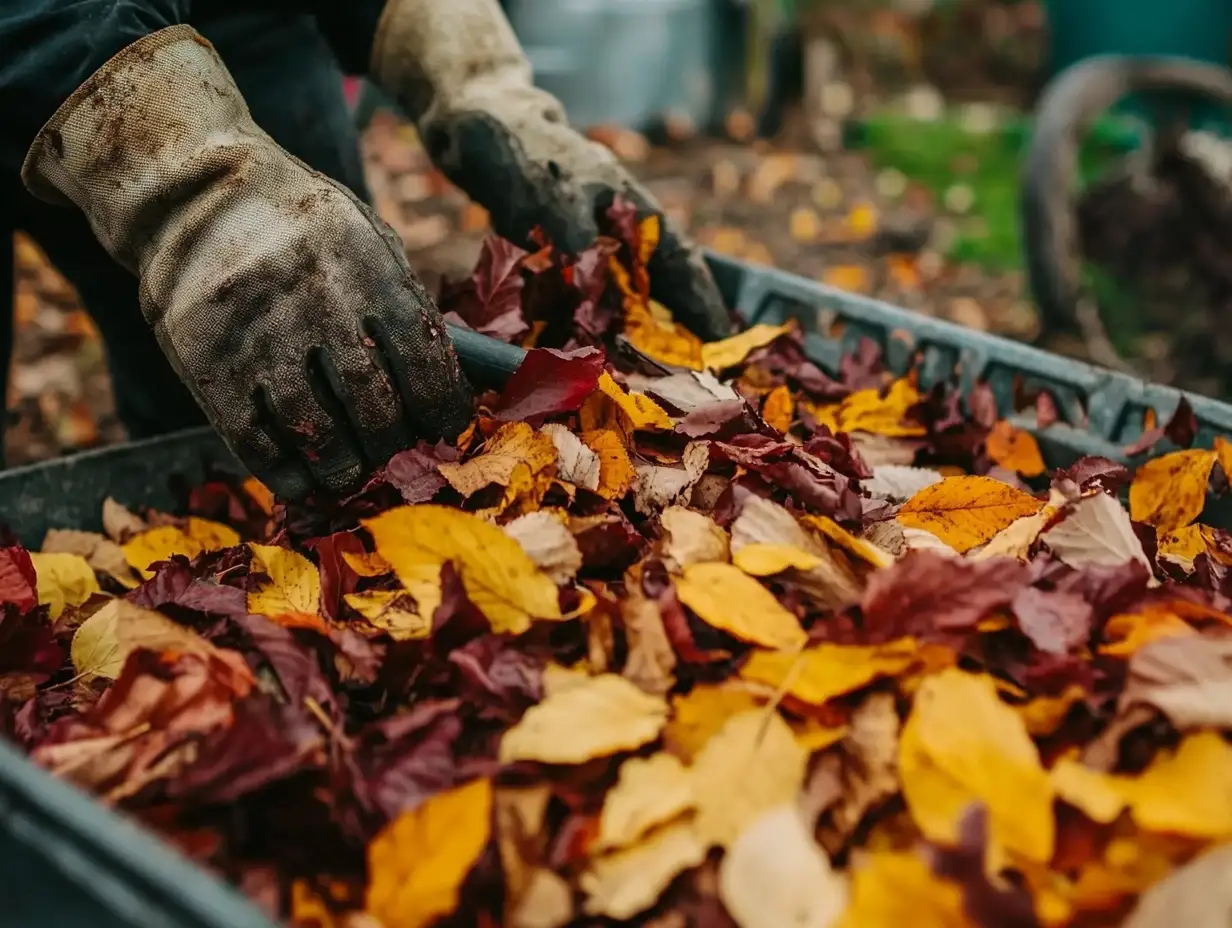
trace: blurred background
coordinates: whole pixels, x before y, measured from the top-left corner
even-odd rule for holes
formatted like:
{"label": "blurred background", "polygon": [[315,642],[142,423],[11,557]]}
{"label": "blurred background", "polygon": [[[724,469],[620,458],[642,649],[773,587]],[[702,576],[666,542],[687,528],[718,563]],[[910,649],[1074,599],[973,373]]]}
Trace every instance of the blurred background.
{"label": "blurred background", "polygon": [[[1232,4],[1211,0],[796,0],[508,0],[505,7],[534,64],[537,82],[561,97],[572,121],[631,165],[681,226],[707,247],[975,328],[1030,342],[1064,354],[1121,366],[1151,379],[1226,398],[1232,390],[1232,341],[1222,320],[1232,300],[1232,210],[1219,208],[1228,180],[1218,159],[1195,162],[1176,144],[1163,159],[1154,151],[1149,185],[1127,168],[1142,149],[1143,124],[1129,111],[1099,121],[1082,149],[1081,169],[1086,186],[1078,202],[1086,284],[1104,322],[1100,336],[1047,330],[1034,308],[1024,277],[1018,213],[1020,164],[1031,132],[1031,110],[1051,74],[1098,50],[1181,53],[1226,65]],[[18,464],[119,440],[99,337],[74,294],[33,245],[19,236],[17,244],[17,355],[8,397],[7,461]],[[370,86],[348,80],[376,207],[403,237],[413,265],[431,285],[469,272],[487,229],[487,216],[431,169],[411,127]]]}

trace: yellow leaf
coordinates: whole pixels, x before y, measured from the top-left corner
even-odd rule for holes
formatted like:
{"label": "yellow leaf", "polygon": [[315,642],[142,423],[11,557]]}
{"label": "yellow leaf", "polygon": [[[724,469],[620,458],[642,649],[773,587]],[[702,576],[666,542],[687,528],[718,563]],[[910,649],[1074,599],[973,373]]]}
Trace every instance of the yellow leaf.
{"label": "yellow leaf", "polygon": [[605,499],[612,500],[621,498],[631,488],[636,477],[636,471],[631,461],[627,450],[618,433],[608,428],[583,433],[582,442],[598,456],[600,464],[599,485],[596,492]]}
{"label": "yellow leaf", "polygon": [[1043,696],[1037,697],[1024,704],[1015,707],[1029,734],[1035,737],[1041,737],[1053,734],[1065,719],[1074,706],[1084,701],[1086,694],[1084,688],[1076,684],[1071,684],[1057,696]]}
{"label": "yellow leaf", "polygon": [[738,568],[729,564],[713,562],[692,564],[676,582],[676,590],[679,600],[705,622],[728,633],[741,640],[767,647],[788,649],[802,645],[808,639],[796,616],[783,607],[772,593]]}
{"label": "yellow leaf", "polygon": [[343,550],[342,556],[345,563],[358,575],[362,577],[378,577],[392,572],[392,568],[380,555],[373,552],[367,552],[355,553]]}
{"label": "yellow leaf", "polygon": [[100,589],[93,569],[83,556],[66,553],[41,553],[31,552],[30,556],[36,572],[39,603],[49,605],[51,619],[56,620],[67,606],[79,606]]}
{"label": "yellow leaf", "polygon": [[578,880],[578,885],[586,895],[585,910],[589,915],[599,915],[626,922],[656,903],[666,889],[679,874],[698,865],[705,859],[706,849],[689,821],[685,820],[657,829],[635,846],[594,858]]}
{"label": "yellow leaf", "polygon": [[1160,556],[1168,556],[1186,561],[1191,561],[1199,555],[1206,552],[1207,548],[1206,540],[1203,533],[1203,526],[1191,524],[1179,528],[1171,532],[1159,534],[1157,540],[1157,551]]}
{"label": "yellow leaf", "polygon": [[821,276],[821,282],[831,287],[852,293],[867,293],[870,288],[870,277],[867,269],[862,264],[842,264],[827,267]]}
{"label": "yellow leaf", "polygon": [[823,750],[837,743],[845,738],[851,730],[846,726],[827,726],[812,718],[806,718],[801,722],[792,721],[791,727],[797,742],[810,754]]}
{"label": "yellow leaf", "polygon": [[730,718],[697,755],[692,767],[698,808],[697,829],[705,845],[727,847],[750,825],[766,811],[795,799],[802,783],[809,754],[795,739],[790,728],[777,712],[758,709],[744,712]]}
{"label": "yellow leaf", "polygon": [[675,754],[685,761],[691,761],[731,717],[764,704],[767,700],[750,689],[730,682],[718,684],[698,684],[686,694],[675,696],[672,701],[672,713],[664,732],[664,741]]}
{"label": "yellow leaf", "polygon": [[263,483],[255,477],[249,477],[244,479],[241,486],[243,490],[267,516],[272,516],[276,500],[272,491]]}
{"label": "yellow leaf", "polygon": [[375,627],[387,632],[396,641],[402,641],[429,637],[432,625],[431,610],[425,615],[421,613],[413,596],[403,591],[374,590],[365,592],[347,594],[343,597],[347,604],[358,612]]}
{"label": "yellow leaf", "polygon": [[1131,780],[1130,798],[1133,818],[1143,829],[1205,839],[1232,838],[1232,792],[1228,789],[1232,780],[1232,748],[1218,732],[1202,731],[1186,737],[1174,752],[1162,752],[1139,777]]}
{"label": "yellow leaf", "polygon": [[197,540],[186,535],[184,531],[175,526],[161,526],[140,532],[122,546],[129,564],[139,572],[143,578],[148,579],[155,575],[148,568],[151,564],[168,559],[174,555],[182,555],[191,560],[201,554],[203,549]]}
{"label": "yellow leaf", "polygon": [[880,390],[870,388],[855,392],[842,401],[836,413],[838,431],[861,431],[891,437],[918,437],[927,433],[921,424],[905,421],[909,409],[921,400],[919,392],[907,377],[893,382],[883,397]]}
{"label": "yellow leaf", "polygon": [[870,646],[823,643],[809,647],[798,653],[765,651],[754,651],[740,670],[740,678],[784,690],[788,695],[808,705],[821,706],[838,697],[856,691],[883,677],[894,677],[907,669],[914,663],[918,645],[913,638],[904,638],[887,644]]}
{"label": "yellow leaf", "polygon": [[647,758],[631,758],[622,765],[617,783],[606,795],[599,821],[599,832],[593,847],[594,852],[608,851],[631,845],[652,829],[670,821],[696,806],[691,775],[676,757],[667,753],[659,753]]}
{"label": "yellow leaf", "polygon": [[547,763],[576,764],[624,751],[633,750],[657,738],[666,721],[668,709],[664,699],[646,694],[630,681],[612,673],[583,679],[552,694],[526,712],[517,724],[504,733],[499,747],[502,764],[525,760]]}
{"label": "yellow leaf", "polygon": [[221,523],[195,517],[189,517],[186,521],[185,534],[199,544],[202,552],[209,552],[235,546],[241,543],[241,539],[237,532],[229,526]]}
{"label": "yellow leaf", "polygon": [[143,648],[158,652],[169,651],[184,653],[211,654],[218,649],[191,629],[176,623],[160,613],[140,607],[124,599],[113,599],[84,621],[75,631],[70,648],[72,660],[77,673],[83,677],[117,678],[128,656],[135,650]]}
{"label": "yellow leaf", "polygon": [[1086,767],[1068,758],[1061,758],[1050,772],[1050,779],[1058,797],[1086,814],[1092,821],[1102,824],[1108,824],[1114,821],[1128,805],[1128,778],[1115,777]]}
{"label": "yellow leaf", "polygon": [[973,928],[964,913],[963,894],[958,884],[934,876],[924,856],[913,851],[905,852],[878,851],[868,854],[857,854],[852,865],[851,900],[836,928],[902,928],[909,925],[927,926],[931,928]]}
{"label": "yellow leaf", "polygon": [[988,811],[991,846],[994,852],[1009,851],[1032,862],[1045,863],[1051,858],[1054,843],[1053,790],[1048,776],[1041,766],[1038,752],[1018,714],[998,698],[995,684],[987,676],[977,676],[955,669],[947,669],[922,681],[911,713],[904,726],[899,748],[899,769],[906,806],[926,838],[949,846],[957,843],[959,821],[972,803],[982,803]]}
{"label": "yellow leaf", "polygon": [[499,527],[472,515],[442,506],[426,504],[394,508],[362,523],[373,536],[377,551],[393,568],[403,585],[415,595],[415,587],[423,585],[425,565],[439,569],[447,560],[455,563],[470,601],[487,617],[496,633],[520,634],[528,629],[533,619],[561,619],[556,585],[538,569],[523,549]]}
{"label": "yellow leaf", "polygon": [[1222,436],[1217,436],[1214,441],[1214,450],[1217,456],[1218,461],[1226,476],[1232,481],[1232,442]]}
{"label": "yellow leaf", "polygon": [[558,453],[550,435],[537,431],[526,422],[512,422],[502,426],[489,441],[484,452],[464,463],[446,463],[438,465],[439,472],[462,496],[467,498],[491,485],[496,485],[506,489],[498,508],[502,512],[521,497],[527,497],[532,508],[541,501],[556,474]]}
{"label": "yellow leaf", "polygon": [[778,338],[792,330],[794,324],[790,322],[780,325],[757,324],[742,332],[719,341],[703,344],[701,350],[702,362],[706,368],[715,371],[739,365],[754,351],[770,344]]}
{"label": "yellow leaf", "polygon": [[1176,451],[1145,462],[1135,473],[1129,492],[1130,514],[1133,520],[1153,525],[1161,532],[1171,532],[1194,521],[1203,509],[1211,471],[1217,457],[1216,452],[1196,449]]}
{"label": "yellow leaf", "polygon": [[700,339],[683,326],[673,322],[665,323],[656,319],[648,307],[636,298],[625,300],[624,333],[634,347],[646,354],[664,363],[696,370],[702,367],[702,344]]}
{"label": "yellow leaf", "polygon": [[1037,441],[1029,431],[1015,427],[1005,420],[1001,420],[995,423],[986,440],[986,452],[997,465],[1026,477],[1040,476],[1046,469]]}
{"label": "yellow leaf", "polygon": [[902,505],[896,517],[903,526],[927,530],[961,553],[985,542],[1018,519],[1036,512],[1045,504],[1028,494],[991,477],[971,475],[946,478],[919,491]]}
{"label": "yellow leaf", "polygon": [[894,558],[888,552],[866,540],[855,536],[828,516],[805,515],[799,520],[805,525],[819,531],[829,539],[874,567],[882,568],[887,567],[894,563]]}
{"label": "yellow leaf", "polygon": [[385,925],[401,928],[425,928],[457,910],[462,884],[488,843],[491,834],[492,788],[489,780],[483,778],[435,795],[391,821],[370,843],[367,851],[369,880],[366,899],[366,911]]}
{"label": "yellow leaf", "polygon": [[847,902],[847,885],[843,876],[833,871],[828,857],[814,838],[811,828],[794,802],[770,809],[749,826],[732,845],[721,861],[719,871],[719,894],[727,911],[740,928],[830,928],[845,909]]}
{"label": "yellow leaf", "polygon": [[732,560],[736,567],[753,577],[765,577],[775,575],[789,569],[810,570],[822,564],[822,559],[816,555],[789,544],[767,543],[754,542],[743,546],[734,553]]}
{"label": "yellow leaf", "polygon": [[870,237],[876,232],[878,225],[878,213],[875,207],[869,203],[859,203],[852,207],[846,218],[847,228],[854,237],[862,239]]}
{"label": "yellow leaf", "polygon": [[626,393],[605,370],[599,377],[597,388],[585,402],[578,413],[584,430],[588,432],[603,429],[614,429],[625,433],[637,430],[652,429],[671,430],[674,426],[672,419],[660,406],[647,396],[639,393]]}
{"label": "yellow leaf", "polygon": [[247,592],[247,607],[250,613],[270,617],[285,625],[323,626],[320,617],[320,578],[316,566],[304,556],[287,548],[249,543],[253,558],[253,566],[268,578],[259,590]]}
{"label": "yellow leaf", "polygon": [[1104,630],[1105,643],[1100,647],[1100,654],[1116,656],[1130,656],[1150,642],[1166,637],[1198,634],[1183,618],[1166,608],[1149,606],[1136,613],[1118,614],[1109,619]]}
{"label": "yellow leaf", "polygon": [[762,417],[766,423],[784,433],[788,432],[794,420],[794,401],[789,388],[785,385],[780,385],[771,390],[765,400],[762,410]]}

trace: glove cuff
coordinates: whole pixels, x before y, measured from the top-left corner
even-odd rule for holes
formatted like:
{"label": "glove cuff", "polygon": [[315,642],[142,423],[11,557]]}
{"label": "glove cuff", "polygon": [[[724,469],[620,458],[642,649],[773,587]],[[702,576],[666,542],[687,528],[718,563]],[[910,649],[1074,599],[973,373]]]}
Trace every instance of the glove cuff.
{"label": "glove cuff", "polygon": [[515,99],[521,108],[530,103],[545,120],[564,122],[563,108],[554,97],[534,86],[531,66],[498,0],[388,0],[377,24],[370,61],[371,74],[384,89],[392,94],[416,122],[441,122],[458,113],[497,111]]}
{"label": "glove cuff", "polygon": [[201,150],[269,140],[253,122],[234,80],[211,44],[190,26],[177,25],[146,35],[108,60],[58,108],[33,140],[22,165],[22,181],[35,196],[52,203],[75,204],[84,212],[101,244],[130,271],[136,268],[138,251],[160,218],[150,215],[157,203],[165,214],[175,208],[185,186],[201,183],[204,175],[225,173],[228,164],[201,165]]}

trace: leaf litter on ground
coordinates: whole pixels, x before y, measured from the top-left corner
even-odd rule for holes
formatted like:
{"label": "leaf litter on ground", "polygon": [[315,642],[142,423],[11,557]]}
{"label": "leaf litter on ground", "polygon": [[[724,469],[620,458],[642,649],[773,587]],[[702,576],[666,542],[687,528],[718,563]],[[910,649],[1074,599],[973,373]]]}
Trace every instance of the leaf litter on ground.
{"label": "leaf litter on ground", "polygon": [[[459,439],[401,451],[353,497],[283,504],[255,481],[216,476],[189,493],[181,516],[105,503],[102,533],[53,530],[38,551],[0,547],[0,703],[5,734],[41,765],[145,824],[202,867],[233,881],[281,922],[302,927],[581,924],[875,926],[1160,926],[1182,906],[1199,925],[1227,923],[1228,894],[1186,888],[1229,869],[1232,759],[1232,536],[1200,521],[1208,498],[1227,490],[1228,441],[1196,449],[1183,416],[1138,443],[1148,456],[1135,472],[1101,457],[1048,473],[1032,433],[985,388],[967,403],[951,382],[923,390],[913,370],[889,372],[868,340],[831,375],[806,361],[795,324],[757,327],[703,346],[650,297],[649,264],[660,230],[618,199],[603,237],[579,256],[490,239],[472,277],[441,292],[450,321],[531,349],[505,391],[481,395],[476,420]],[[619,335],[658,370],[614,350]],[[1184,447],[1150,457],[1160,436]]]}

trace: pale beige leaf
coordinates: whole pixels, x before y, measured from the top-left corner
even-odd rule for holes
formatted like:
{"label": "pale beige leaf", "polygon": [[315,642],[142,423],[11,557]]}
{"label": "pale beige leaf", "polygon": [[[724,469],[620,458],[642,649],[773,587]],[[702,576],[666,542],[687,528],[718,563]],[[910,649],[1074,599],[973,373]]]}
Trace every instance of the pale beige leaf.
{"label": "pale beige leaf", "polygon": [[577,435],[560,423],[552,423],[542,427],[541,431],[550,437],[558,453],[558,478],[581,488],[593,491],[598,491],[600,476],[600,458],[593,450],[583,443]]}
{"label": "pale beige leaf", "polygon": [[516,541],[540,569],[558,585],[565,585],[572,581],[583,564],[582,554],[574,537],[558,517],[547,511],[540,510],[520,516],[503,526],[504,532]]}
{"label": "pale beige leaf", "polygon": [[668,753],[659,753],[647,758],[631,758],[622,765],[617,783],[607,793],[600,817],[599,830],[594,846],[595,852],[606,852],[631,845],[652,829],[668,822],[695,807],[696,803],[691,775],[678,758]]}
{"label": "pale beige leaf", "polygon": [[706,848],[688,819],[659,828],[638,845],[592,859],[587,870],[582,873],[578,882],[586,897],[584,905],[586,913],[621,920],[631,919],[656,903],[663,892],[679,874],[698,865],[706,858]]}
{"label": "pale beige leaf", "polygon": [[146,530],[149,526],[147,522],[142,519],[111,497],[107,497],[103,503],[101,520],[105,534],[113,541],[123,545],[131,536]]}
{"label": "pale beige leaf", "polygon": [[902,533],[905,550],[925,550],[949,556],[959,556],[959,552],[933,533],[924,529],[911,527],[902,527]]}
{"label": "pale beige leaf", "polygon": [[1223,844],[1204,852],[1154,885],[1141,896],[1136,906],[1122,923],[1122,928],[1225,928],[1232,922],[1232,844]]}
{"label": "pale beige leaf", "polygon": [[908,550],[903,527],[895,520],[891,518],[866,524],[860,536],[896,558],[900,557]]}
{"label": "pale beige leaf", "polygon": [[50,529],[44,538],[41,550],[45,553],[79,554],[97,571],[108,575],[130,590],[140,584],[140,580],[128,562],[120,545],[99,533],[72,530]]}
{"label": "pale beige leaf", "polygon": [[809,753],[796,740],[790,728],[777,712],[754,709],[732,715],[698,754],[692,766],[695,793],[698,804],[697,830],[706,846],[728,846],[765,811],[795,799],[802,784]]}
{"label": "pale beige leaf", "polygon": [[1041,539],[1059,559],[1074,568],[1119,566],[1133,560],[1140,562],[1151,573],[1151,566],[1140,541],[1134,532],[1129,514],[1116,498],[1103,492],[1097,492],[1068,506],[1063,512],[1063,519],[1040,535]]}
{"label": "pale beige leaf", "polygon": [[686,500],[692,489],[704,473],[709,463],[709,450],[704,442],[692,442],[685,448],[680,466],[645,464],[635,465],[636,477],[634,485],[636,510],[644,515],[652,515],[675,503]]}
{"label": "pale beige leaf", "polygon": [[520,721],[505,733],[500,743],[500,759],[503,764],[523,760],[547,763],[574,764],[637,748],[657,738],[666,722],[668,709],[664,699],[648,695],[628,680],[613,674],[603,674],[580,681],[575,685],[550,695],[525,713]]}
{"label": "pale beige leaf", "polygon": [[621,616],[623,620],[628,653],[622,675],[647,693],[664,697],[675,685],[676,654],[670,643],[658,604],[644,594],[635,582],[628,586],[629,595],[620,601]]}
{"label": "pale beige leaf", "polygon": [[729,539],[726,531],[709,517],[681,506],[671,506],[664,510],[661,516],[661,524],[663,529],[662,552],[669,570],[677,572],[693,564],[710,561],[725,562],[729,560]]}
{"label": "pale beige leaf", "polygon": [[569,884],[554,871],[538,866],[531,873],[527,884],[523,891],[508,908],[509,928],[562,928],[572,920],[574,915],[573,891]]}
{"label": "pale beige leaf", "polygon": [[800,589],[820,608],[838,608],[859,599],[861,586],[841,552],[836,552],[828,540],[804,528],[784,507],[758,496],[749,496],[731,528],[731,547],[734,554],[747,544],[789,545],[820,558],[820,563],[810,569],[799,571],[794,578]]}
{"label": "pale beige leaf", "polygon": [[1177,730],[1186,731],[1208,728],[1232,730],[1232,639],[1202,635],[1160,638],[1145,645],[1130,658],[1126,682],[1119,703],[1120,712],[1124,713],[1135,705],[1149,705],[1163,713]]}
{"label": "pale beige leaf", "polygon": [[841,792],[831,811],[830,825],[842,843],[846,842],[860,825],[866,814],[898,793],[900,788],[897,770],[897,755],[900,725],[893,693],[876,692],[869,695],[852,714],[850,727],[839,752],[841,763]]}
{"label": "pale beige leaf", "polygon": [[848,890],[845,878],[832,870],[829,859],[814,839],[795,803],[787,803],[768,810],[748,826],[730,846],[719,867],[719,894],[728,913],[740,928],[827,928],[835,923],[847,905]]}
{"label": "pale beige leaf", "polygon": [[873,477],[862,481],[860,486],[874,496],[896,502],[903,502],[921,490],[942,480],[942,475],[935,470],[917,467],[888,464],[873,467]]}
{"label": "pale beige leaf", "polygon": [[113,599],[89,617],[75,631],[71,645],[71,657],[77,673],[85,678],[98,677],[113,679],[118,676],[129,655],[136,649],[144,648],[154,651],[170,650],[187,653],[208,654],[216,650],[214,646],[191,629],[176,623],[160,613],[140,607],[124,599]]}
{"label": "pale beige leaf", "polygon": [[640,390],[669,404],[679,410],[681,414],[686,414],[697,408],[713,404],[717,401],[737,400],[741,397],[732,387],[719,381],[715,376],[707,372],[677,373],[666,377],[649,377],[642,379],[632,376],[627,378],[631,389]]}

